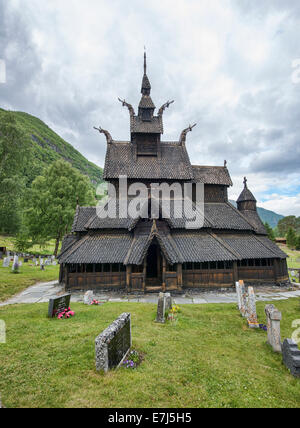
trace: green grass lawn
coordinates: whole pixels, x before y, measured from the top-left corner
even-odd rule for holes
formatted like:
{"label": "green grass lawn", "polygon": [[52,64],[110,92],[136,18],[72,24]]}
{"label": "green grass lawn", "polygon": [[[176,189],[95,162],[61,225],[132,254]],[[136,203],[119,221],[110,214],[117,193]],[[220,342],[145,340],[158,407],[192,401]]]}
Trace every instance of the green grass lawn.
{"label": "green grass lawn", "polygon": [[[31,254],[42,255],[51,255],[54,253],[55,247],[55,240],[51,240],[43,246],[42,247],[38,245],[33,245],[27,252]],[[15,237],[7,235],[0,235],[0,247],[5,247],[9,250],[14,252],[18,252],[18,251],[15,245]]]}
{"label": "green grass lawn", "polygon": [[[108,303],[99,307],[88,307],[76,302],[71,306],[76,312],[75,318],[68,320],[47,320],[47,304],[22,305],[0,308],[0,316],[7,324],[7,344],[0,344],[0,391],[4,406],[11,407],[153,407],[300,407],[300,380],[292,377],[282,363],[282,356],[274,353],[266,343],[267,335],[263,330],[251,330],[246,327],[246,322],[233,304],[183,305],[177,326],[155,324],[156,306],[152,304],[118,303]],[[133,346],[144,354],[144,362],[134,371],[124,369],[114,370],[105,375],[95,371],[94,349],[94,338],[123,312],[132,312]],[[291,326],[293,320],[300,318],[299,299],[275,302],[283,314],[282,327],[282,338],[291,337],[293,330]],[[260,322],[265,322],[264,301],[257,304]]]}
{"label": "green grass lawn", "polygon": [[45,266],[45,270],[41,271],[39,266],[30,266],[30,263],[26,264],[23,263],[22,267],[19,270],[20,274],[12,274],[12,262],[9,268],[2,268],[2,261],[0,261],[0,301],[3,301],[22,291],[26,288],[38,282],[45,282],[57,280],[59,275],[59,266]]}
{"label": "green grass lawn", "polygon": [[292,250],[287,247],[288,246],[282,246],[281,244],[280,248],[289,256],[287,260],[288,266],[290,268],[300,269],[300,251]]}

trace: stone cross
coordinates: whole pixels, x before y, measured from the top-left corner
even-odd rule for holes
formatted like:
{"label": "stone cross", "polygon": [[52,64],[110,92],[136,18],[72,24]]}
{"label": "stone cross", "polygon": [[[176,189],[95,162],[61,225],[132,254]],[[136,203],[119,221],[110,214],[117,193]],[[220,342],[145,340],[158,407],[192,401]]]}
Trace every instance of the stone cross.
{"label": "stone cross", "polygon": [[259,328],[259,324],[257,319],[256,304],[256,300],[254,291],[253,287],[248,286],[248,290],[247,307],[247,319],[249,328]]}
{"label": "stone cross", "polygon": [[274,352],[278,352],[280,353],[282,352],[282,348],[280,330],[280,322],[282,318],[282,316],[281,312],[277,310],[274,306],[275,305],[266,305],[265,310],[267,321],[268,342],[272,347]]}

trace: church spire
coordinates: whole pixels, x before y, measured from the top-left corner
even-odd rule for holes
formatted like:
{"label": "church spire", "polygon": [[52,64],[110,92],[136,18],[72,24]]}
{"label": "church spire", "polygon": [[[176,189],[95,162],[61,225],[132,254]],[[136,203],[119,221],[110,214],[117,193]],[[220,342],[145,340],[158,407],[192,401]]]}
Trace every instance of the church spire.
{"label": "church spire", "polygon": [[144,95],[149,96],[151,91],[151,85],[149,79],[147,75],[147,65],[146,50],[144,53],[144,73],[142,83],[141,91],[142,95]]}
{"label": "church spire", "polygon": [[155,107],[150,95],[151,89],[151,85],[149,79],[147,75],[147,63],[146,50],[144,53],[144,75],[143,75],[141,91],[142,95],[141,100],[139,104],[139,117],[144,121],[151,121],[154,113]]}
{"label": "church spire", "polygon": [[252,193],[248,188],[247,183],[248,181],[246,177],[244,179],[243,185],[244,183],[244,188],[237,201],[238,208],[240,211],[249,210],[256,211],[256,202],[257,202],[253,194]]}

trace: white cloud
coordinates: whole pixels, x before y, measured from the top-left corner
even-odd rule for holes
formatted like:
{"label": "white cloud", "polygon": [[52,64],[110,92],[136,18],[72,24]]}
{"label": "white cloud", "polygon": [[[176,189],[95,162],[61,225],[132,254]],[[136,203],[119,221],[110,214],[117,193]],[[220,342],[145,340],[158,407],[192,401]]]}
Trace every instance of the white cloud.
{"label": "white cloud", "polygon": [[[268,192],[287,193],[299,181],[300,163],[299,141],[300,87],[292,82],[293,61],[300,57],[299,45],[300,9],[298,2],[274,0],[270,2],[235,0],[162,0],[154,0],[150,3],[133,0],[126,2],[122,0],[72,0],[44,2],[37,0],[0,0],[0,57],[7,61],[7,85],[1,85],[1,106],[33,113],[50,125],[89,159],[103,167],[106,142],[91,127],[99,124],[110,131],[114,139],[129,139],[129,113],[116,101],[119,95],[137,107],[139,101],[142,72],[143,48],[146,44],[148,55],[148,72],[152,86],[152,97],[157,107],[170,98],[176,101],[164,116],[165,140],[177,140],[182,129],[192,122],[199,124],[188,137],[187,145],[193,164],[221,165],[226,158],[235,184],[230,193],[235,197],[240,193],[244,174],[249,177],[249,186],[258,199],[263,199]],[[289,207],[291,213],[297,208]]]}

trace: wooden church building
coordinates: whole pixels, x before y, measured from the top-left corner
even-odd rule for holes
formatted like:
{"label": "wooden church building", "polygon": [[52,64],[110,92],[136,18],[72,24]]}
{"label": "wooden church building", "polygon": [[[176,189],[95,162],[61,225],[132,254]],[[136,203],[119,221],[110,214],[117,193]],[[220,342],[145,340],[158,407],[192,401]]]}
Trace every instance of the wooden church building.
{"label": "wooden church building", "polygon": [[[151,86],[147,75],[145,54],[140,103],[136,114],[132,106],[125,101],[119,100],[129,110],[131,141],[114,141],[108,131],[97,129],[106,136],[107,148],[104,172],[104,179],[118,188],[119,176],[127,176],[128,186],[134,183],[144,183],[149,190],[151,183],[180,183],[202,183],[204,187],[204,222],[201,228],[186,229],[186,218],[176,218],[174,206],[166,217],[160,207],[158,218],[136,218],[103,218],[99,216],[96,207],[77,207],[71,233],[64,238],[59,260],[60,266],[60,280],[69,290],[108,289],[123,289],[129,292],[183,291],[189,289],[200,289],[232,287],[238,279],[250,284],[281,284],[288,281],[286,254],[279,249],[277,245],[268,239],[265,229],[257,213],[256,199],[248,188],[246,178],[236,209],[228,200],[228,189],[232,183],[226,164],[222,166],[201,166],[191,164],[186,145],[186,137],[192,126],[182,132],[178,141],[162,141],[164,111],[172,102],[165,103],[155,116],[155,106],[150,96]],[[117,208],[122,197],[121,193],[117,198]]]}

